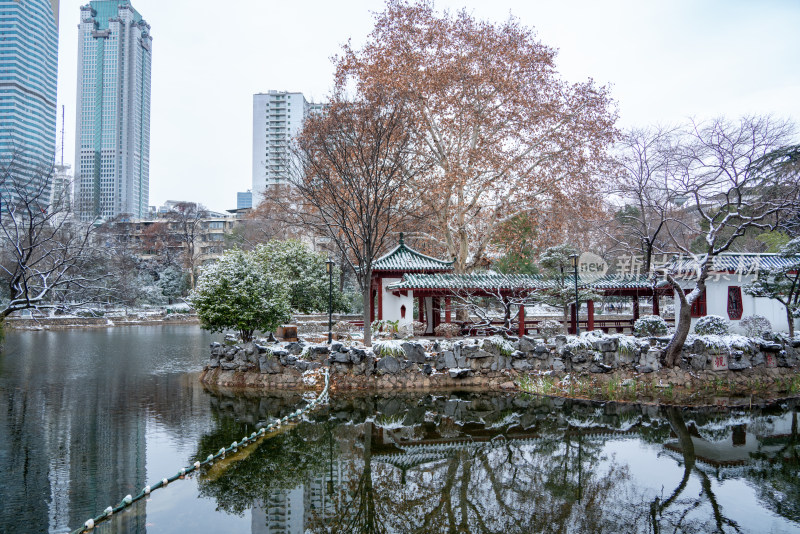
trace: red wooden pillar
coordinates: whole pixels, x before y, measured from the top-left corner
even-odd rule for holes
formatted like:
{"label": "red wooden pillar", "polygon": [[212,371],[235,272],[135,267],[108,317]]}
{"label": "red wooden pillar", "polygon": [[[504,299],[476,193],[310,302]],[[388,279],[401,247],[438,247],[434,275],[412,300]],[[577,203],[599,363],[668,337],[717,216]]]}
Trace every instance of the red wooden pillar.
{"label": "red wooden pillar", "polygon": [[371,323],[375,321],[375,291],[374,286],[371,285],[370,290],[370,299],[369,303],[370,307],[370,321]]}
{"label": "red wooden pillar", "polygon": [[424,310],[425,304],[425,298],[423,297],[418,297],[418,321],[424,323],[425,321],[425,314]]}
{"label": "red wooden pillar", "polygon": [[445,297],[445,322],[447,323],[451,323],[451,298],[449,297]]}
{"label": "red wooden pillar", "polygon": [[587,331],[594,331],[594,304],[593,300],[587,300]]}
{"label": "red wooden pillar", "polygon": [[440,297],[432,297],[432,313],[433,327],[434,329],[441,324],[441,316]]}
{"label": "red wooden pillar", "polygon": [[634,296],[633,299],[633,319],[634,321],[638,320],[640,316],[639,307],[639,301],[638,296]]}
{"label": "red wooden pillar", "polygon": [[519,308],[518,320],[519,326],[518,332],[520,337],[526,335],[525,322],[525,312],[524,305],[520,305]]}
{"label": "red wooden pillar", "polygon": [[653,315],[660,316],[659,301],[659,297],[657,293],[654,293],[653,298],[653,312],[652,310]]}

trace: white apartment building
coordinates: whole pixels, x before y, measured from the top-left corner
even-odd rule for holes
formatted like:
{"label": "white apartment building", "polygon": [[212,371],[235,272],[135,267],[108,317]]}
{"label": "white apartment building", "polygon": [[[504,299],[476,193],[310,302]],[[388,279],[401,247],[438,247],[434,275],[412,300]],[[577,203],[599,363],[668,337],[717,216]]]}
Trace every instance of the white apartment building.
{"label": "white apartment building", "polygon": [[271,90],[267,93],[253,94],[253,121],[252,202],[255,207],[261,200],[268,186],[286,184],[294,165],[290,145],[292,140],[300,131],[307,116],[324,111],[326,104],[308,102],[302,93]]}
{"label": "white apartment building", "polygon": [[150,107],[152,38],[149,25],[127,0],[95,0],[80,8],[81,21],[79,25],[75,176],[76,187],[75,198],[76,207],[83,220],[106,219],[122,214],[128,214],[137,219],[147,215],[149,196]]}

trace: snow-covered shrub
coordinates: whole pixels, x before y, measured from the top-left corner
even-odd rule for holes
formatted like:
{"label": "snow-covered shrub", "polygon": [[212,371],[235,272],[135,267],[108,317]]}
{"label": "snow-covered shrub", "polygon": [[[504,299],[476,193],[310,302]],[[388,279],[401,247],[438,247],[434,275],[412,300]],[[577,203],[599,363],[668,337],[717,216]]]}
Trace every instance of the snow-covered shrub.
{"label": "snow-covered shrub", "polygon": [[332,327],[332,332],[340,334],[347,334],[353,331],[354,325],[348,321],[337,321]]}
{"label": "snow-covered shrub", "polygon": [[434,333],[438,336],[447,338],[451,338],[459,335],[461,330],[460,325],[453,323],[442,323],[434,329]]}
{"label": "snow-covered shrub", "polygon": [[398,340],[386,340],[384,341],[379,341],[373,344],[373,351],[375,355],[381,357],[392,356],[403,359],[405,358],[405,352],[402,346],[402,342]]}
{"label": "snow-covered shrub", "polygon": [[334,312],[347,310],[351,307],[337,287],[330,293],[330,280],[339,280],[340,269],[334,265],[332,275],[326,273],[326,254],[312,251],[308,245],[298,240],[290,239],[288,240],[273,240],[256,246],[251,253],[264,274],[275,277],[279,276],[285,279],[289,294],[291,307],[302,313],[310,313],[316,311],[328,311],[329,298]]}
{"label": "snow-covered shrub", "polygon": [[425,323],[418,321],[414,321],[410,324],[412,325],[413,333],[416,336],[421,336],[425,334],[426,327]]}
{"label": "snow-covered shrub", "polygon": [[189,297],[189,301],[196,310],[202,327],[213,332],[234,329],[238,331],[242,340],[246,342],[252,340],[254,330],[271,331],[281,324],[290,320],[291,314],[289,291],[288,285],[280,272],[272,275],[263,272],[259,263],[251,253],[236,250],[224,254],[218,261],[203,268],[195,288]]}
{"label": "snow-covered shrub", "polygon": [[729,324],[728,320],[720,316],[714,315],[707,315],[699,319],[695,325],[695,333],[699,335],[726,335],[729,331]]}
{"label": "snow-covered shrub", "polygon": [[563,332],[563,327],[561,323],[557,321],[551,320],[545,320],[540,322],[538,326],[538,333],[544,338],[545,342],[559,334]]}
{"label": "snow-covered shrub", "polygon": [[392,334],[399,332],[399,321],[397,320],[391,321],[393,320],[382,319],[384,320],[376,320],[371,323],[371,328],[373,332],[380,332]]}
{"label": "snow-covered shrub", "polygon": [[639,337],[654,337],[666,335],[668,331],[668,326],[666,322],[662,317],[655,315],[647,315],[641,317],[634,322],[634,334]]}
{"label": "snow-covered shrub", "polygon": [[772,332],[772,326],[769,320],[765,317],[760,315],[754,314],[742,318],[740,325],[748,337],[761,337],[764,333]]}

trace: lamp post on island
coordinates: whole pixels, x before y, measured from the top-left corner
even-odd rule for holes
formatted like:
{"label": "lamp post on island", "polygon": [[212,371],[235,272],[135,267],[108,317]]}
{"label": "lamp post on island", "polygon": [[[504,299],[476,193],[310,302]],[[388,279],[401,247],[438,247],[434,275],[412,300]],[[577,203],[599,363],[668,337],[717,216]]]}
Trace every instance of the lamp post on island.
{"label": "lamp post on island", "polygon": [[579,309],[580,301],[579,303],[578,280],[578,269],[579,257],[576,253],[569,256],[572,265],[574,269],[575,291],[575,334],[576,336],[580,334],[579,317]]}
{"label": "lamp post on island", "polygon": [[335,264],[330,258],[326,262],[326,269],[329,276],[329,316],[328,335],[328,339],[327,343],[330,344],[332,343],[332,280],[333,268]]}

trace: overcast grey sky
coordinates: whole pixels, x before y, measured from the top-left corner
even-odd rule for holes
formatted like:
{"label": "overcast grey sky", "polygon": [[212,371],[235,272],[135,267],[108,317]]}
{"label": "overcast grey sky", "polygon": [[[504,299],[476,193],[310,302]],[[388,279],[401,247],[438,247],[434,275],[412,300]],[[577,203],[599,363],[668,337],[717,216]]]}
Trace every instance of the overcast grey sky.
{"label": "overcast grey sky", "polygon": [[[373,25],[372,12],[382,10],[383,0],[308,1],[242,0],[215,2],[201,0],[132,0],[133,5],[152,26],[153,52],[151,130],[150,205],[159,205],[168,199],[198,201],[217,211],[236,207],[235,193],[251,187],[252,94],[273,89],[303,92],[308,99],[324,100],[332,84],[331,58],[349,38],[357,45],[363,42]],[[800,122],[800,2],[793,0],[557,0],[436,0],[436,8],[467,9],[479,18],[502,21],[512,14],[534,29],[542,42],[558,49],[557,66],[565,79],[576,82],[590,77],[600,84],[610,84],[619,108],[621,127],[678,122],[688,117],[701,118],[720,115],[771,114]],[[66,104],[65,163],[74,164],[77,32],[80,0],[60,0],[59,105]]]}

